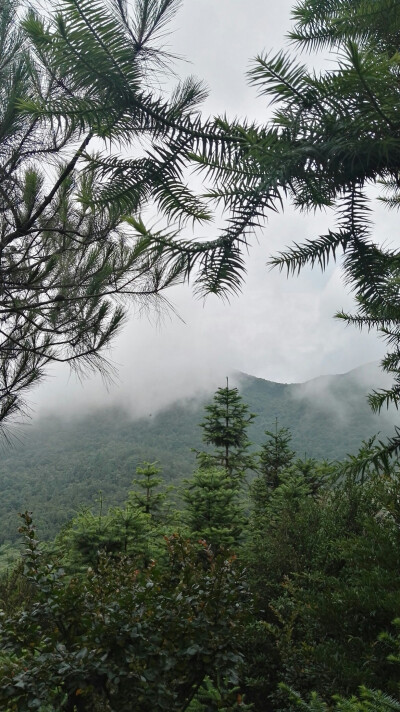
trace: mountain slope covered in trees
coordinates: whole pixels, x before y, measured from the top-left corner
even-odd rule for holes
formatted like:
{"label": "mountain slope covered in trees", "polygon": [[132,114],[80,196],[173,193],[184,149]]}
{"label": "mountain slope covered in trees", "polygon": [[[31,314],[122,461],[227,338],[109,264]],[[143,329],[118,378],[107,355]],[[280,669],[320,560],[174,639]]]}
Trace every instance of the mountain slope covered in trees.
{"label": "mountain slope covered in trees", "polygon": [[[142,461],[160,461],[166,483],[178,483],[192,472],[195,466],[195,455],[192,449],[201,447],[201,431],[198,425],[203,418],[205,404],[210,399],[209,393],[202,399],[178,402],[159,413],[134,421],[121,409],[98,410],[66,419],[59,415],[40,419],[19,433],[19,440],[3,450],[0,466],[0,484],[2,495],[0,506],[0,544],[16,539],[17,513],[26,509],[35,511],[42,538],[52,537],[74,512],[83,506],[102,500],[105,506],[121,503],[125,498],[138,464]],[[244,401],[257,416],[249,429],[249,437],[256,450],[265,440],[264,431],[273,429],[277,417],[279,426],[291,429],[293,449],[301,456],[332,460],[345,458],[346,454],[356,452],[363,440],[378,432],[382,435],[391,431],[393,424],[387,414],[377,415],[370,411],[366,398],[370,383],[376,382],[376,366],[366,366],[342,375],[321,377],[300,385],[277,383],[239,373],[235,377]]]}

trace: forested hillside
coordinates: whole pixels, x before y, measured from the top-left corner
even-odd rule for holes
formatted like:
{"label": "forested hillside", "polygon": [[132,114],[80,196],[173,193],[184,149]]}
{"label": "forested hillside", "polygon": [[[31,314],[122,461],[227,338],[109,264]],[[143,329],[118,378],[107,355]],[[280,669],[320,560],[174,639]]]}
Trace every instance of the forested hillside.
{"label": "forested hillside", "polygon": [[[2,493],[0,504],[0,543],[14,540],[17,534],[16,513],[27,509],[35,511],[42,537],[52,537],[80,506],[94,504],[101,494],[106,506],[121,503],[125,498],[138,464],[143,460],[160,462],[166,482],[177,484],[192,473],[195,463],[193,449],[201,446],[201,432],[198,424],[203,420],[204,406],[211,394],[202,399],[175,404],[161,412],[133,422],[123,409],[100,410],[66,419],[59,415],[40,420],[20,432],[19,439],[9,447],[4,446],[0,467],[0,485]],[[277,417],[279,426],[291,429],[293,449],[300,455],[330,460],[343,459],[349,453],[357,451],[361,441],[378,432],[391,432],[392,425],[386,414],[374,415],[367,404],[368,383],[376,383],[377,368],[368,366],[343,375],[319,378],[302,385],[276,383],[242,374],[236,375],[244,401],[257,416],[249,429],[249,438],[255,449],[265,441],[264,431],[273,429]]]}
{"label": "forested hillside", "polygon": [[[190,76],[172,90],[168,79],[176,76],[165,35],[181,0],[60,0],[50,3],[3,0],[0,11],[0,427],[3,431],[0,482],[0,711],[12,712],[400,712],[400,432],[396,413],[400,402],[400,252],[388,229],[375,235],[374,202],[377,195],[391,209],[400,206],[400,3],[396,0],[296,0],[288,52],[258,55],[248,77],[272,103],[265,122],[202,114],[199,105],[207,97],[204,85]],[[7,426],[25,412],[29,390],[44,378],[52,362],[69,362],[79,373],[108,371],[107,348],[129,315],[159,307],[166,287],[192,283],[198,296],[239,294],[246,272],[245,252],[267,215],[288,205],[304,213],[326,212],[330,226],[315,238],[303,237],[295,227],[292,246],[271,256],[269,263],[290,275],[337,260],[356,310],[335,314],[347,324],[380,332],[389,349],[381,364],[388,381],[381,383],[374,366],[298,384],[281,384],[237,373],[202,399],[179,401],[136,421],[123,408],[81,409],[67,417],[60,398],[59,411],[20,430],[9,447]],[[224,37],[227,4],[221,0],[223,28],[217,27],[220,55],[207,45],[211,17],[195,36],[218,67],[229,63]],[[305,321],[307,349],[285,340],[280,351],[300,360],[310,353],[311,321]],[[302,50],[328,50],[320,69],[298,62]],[[264,323],[244,309],[250,330]],[[164,349],[156,348],[154,365],[146,369],[154,374]],[[246,358],[252,345],[240,331]],[[151,352],[138,336],[142,359]],[[250,17],[261,27],[261,6]],[[268,315],[276,315],[273,301],[267,300]],[[230,343],[218,334],[229,358]],[[288,326],[279,320],[278,340]]]}
{"label": "forested hillside", "polygon": [[[0,572],[1,636],[4,651],[0,659],[0,703],[7,712],[59,712],[131,712],[134,700],[140,712],[247,712],[296,712],[300,703],[307,712],[326,712],[333,709],[325,704],[336,692],[344,697],[340,712],[387,712],[399,709],[395,698],[398,688],[399,639],[395,620],[399,607],[399,461],[379,463],[375,446],[365,446],[351,462],[332,464],[295,455],[289,429],[274,427],[257,453],[251,452],[248,431],[255,417],[238,392],[238,388],[219,388],[205,408],[201,428],[204,449],[196,451],[196,472],[182,484],[180,505],[177,509],[156,465],[147,463],[137,468],[133,484],[120,506],[81,509],[49,544],[43,547],[33,514],[26,511],[18,517],[24,555]],[[250,466],[256,475],[248,488],[246,472]],[[362,684],[360,706],[354,694]]]}

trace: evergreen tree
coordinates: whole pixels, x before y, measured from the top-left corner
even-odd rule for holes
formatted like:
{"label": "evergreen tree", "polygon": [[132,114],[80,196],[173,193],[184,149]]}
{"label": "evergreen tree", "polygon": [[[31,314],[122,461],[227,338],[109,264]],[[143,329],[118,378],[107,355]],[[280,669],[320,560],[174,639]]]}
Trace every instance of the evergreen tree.
{"label": "evergreen tree", "polygon": [[25,551],[23,576],[31,588],[30,596],[9,612],[2,611],[0,626],[0,706],[2,710],[24,712],[35,709],[44,712],[133,712],[186,712],[205,679],[217,690],[221,679],[227,682],[224,691],[227,702],[240,695],[236,681],[241,659],[241,638],[249,600],[240,572],[233,558],[214,557],[209,549],[205,551],[208,567],[199,556],[199,547],[176,535],[162,539],[168,559],[167,565],[156,560],[142,570],[130,556],[117,560],[104,554],[100,556],[98,568],[69,576],[59,565],[59,561],[43,553],[36,537],[31,516],[25,513],[20,531],[24,535]]}
{"label": "evergreen tree", "polygon": [[253,503],[253,517],[256,518],[264,512],[272,491],[276,489],[280,483],[280,475],[290,464],[296,454],[290,448],[291,434],[289,430],[285,428],[278,428],[278,422],[276,419],[274,431],[264,431],[267,436],[267,440],[258,454],[258,466],[257,470],[258,474],[251,486],[251,495]]}
{"label": "evergreen tree", "polygon": [[[306,699],[313,689],[327,701],[335,693],[345,696],[357,693],[359,685],[386,690],[390,695],[398,689],[398,674],[386,659],[385,641],[376,639],[382,630],[388,630],[398,613],[399,562],[398,495],[400,482],[398,472],[393,470],[390,478],[374,474],[363,484],[344,474],[342,465],[336,465],[336,485],[318,490],[318,496],[313,496],[314,485],[307,462],[306,473],[296,468],[296,463],[283,472],[279,486],[271,493],[265,509],[252,523],[242,556],[248,572],[248,580],[254,597],[256,618],[249,630],[247,658],[250,700],[256,702],[256,709],[295,711],[298,707],[287,702],[277,688],[280,681],[296,690]],[[327,471],[325,462],[313,470]]]}
{"label": "evergreen tree", "polygon": [[243,509],[239,502],[240,493],[238,480],[232,478],[224,468],[211,467],[207,469],[201,469],[196,472],[191,480],[187,481],[187,487],[183,493],[183,498],[186,504],[184,518],[193,536],[203,538],[210,545],[214,553],[218,553],[221,548],[232,548],[237,547],[245,522],[243,514]]}
{"label": "evergreen tree", "polygon": [[254,468],[254,458],[248,451],[251,444],[247,436],[247,429],[256,416],[249,412],[249,407],[244,404],[237,388],[229,388],[228,378],[226,388],[218,388],[213,398],[213,402],[205,407],[207,414],[200,426],[203,431],[203,441],[208,445],[212,445],[216,448],[213,453],[196,451],[197,458],[201,468],[208,468],[213,465],[224,468],[229,478],[239,480],[243,479],[246,470]]}
{"label": "evergreen tree", "polygon": [[[325,270],[329,262],[342,253],[345,283],[350,286],[356,298],[358,310],[354,315],[339,313],[339,317],[362,328],[378,328],[391,349],[382,363],[384,369],[394,376],[392,389],[373,392],[370,403],[376,410],[391,402],[400,403],[400,299],[399,294],[400,264],[398,248],[391,246],[390,236],[374,235],[371,216],[376,204],[376,186],[380,187],[379,199],[390,209],[398,209],[400,202],[399,174],[400,148],[399,132],[400,64],[399,46],[400,26],[399,3],[395,0],[298,0],[293,11],[294,25],[288,36],[296,52],[264,53],[257,57],[250,72],[250,80],[275,108],[270,120],[262,126],[233,123],[229,129],[243,139],[221,158],[216,154],[197,157],[204,170],[217,181],[216,196],[233,206],[239,214],[251,213],[254,224],[260,223],[269,210],[276,210],[289,199],[295,209],[313,212],[330,208],[335,222],[327,232],[300,244],[296,243],[272,259],[271,264],[294,275],[308,264]],[[313,51],[328,50],[332,61],[319,73],[298,60],[298,51]],[[235,263],[243,239],[229,227],[226,234],[226,261]],[[388,444],[388,453],[400,449],[400,429]]]}
{"label": "evergreen tree", "polygon": [[157,490],[164,480],[158,475],[161,471],[157,464],[145,462],[136,468],[136,472],[140,477],[132,481],[139,486],[141,490],[131,490],[124,505],[109,508],[107,512],[103,512],[103,501],[101,492],[99,511],[94,513],[90,507],[82,508],[78,513],[62,530],[56,540],[58,550],[62,552],[72,569],[86,569],[89,565],[96,570],[102,554],[106,553],[117,559],[127,556],[136,561],[137,566],[147,566],[150,560],[156,557],[162,559],[165,553],[160,545],[167,524],[168,516],[166,505],[167,493]]}
{"label": "evergreen tree", "polygon": [[310,493],[313,497],[317,496],[320,491],[332,477],[337,477],[337,467],[334,463],[330,463],[327,461],[318,461],[313,458],[309,458],[305,457],[304,459],[300,458],[296,459],[292,466],[288,470],[299,475],[302,479],[309,489]]}
{"label": "evergreen tree", "polygon": [[163,478],[159,476],[161,469],[156,461],[155,463],[144,462],[136,468],[136,474],[141,476],[133,479],[133,483],[141,488],[138,490],[130,490],[129,495],[128,502],[132,505],[151,517],[152,520],[157,521],[162,518],[166,499],[166,492],[160,491],[160,487],[163,483]]}
{"label": "evergreen tree", "polygon": [[[210,243],[195,242],[179,237],[186,222],[202,223],[212,218],[212,201],[188,189],[185,175],[198,147],[217,142],[222,153],[233,139],[215,120],[202,122],[197,107],[207,93],[199,82],[190,77],[169,93],[154,87],[161,86],[171,58],[161,43],[165,28],[179,6],[181,0],[60,0],[53,11],[51,2],[44,13],[18,8],[18,0],[3,0],[0,9],[0,223],[0,421],[22,410],[25,391],[42,377],[50,361],[68,362],[77,369],[108,369],[101,353],[125,321],[121,300],[128,297],[143,308],[161,304],[162,289],[187,278],[196,263],[199,290],[217,292],[231,284],[230,269],[219,270],[218,264],[225,255],[221,239]],[[158,230],[144,225],[141,216],[149,204],[157,211]]]}
{"label": "evergreen tree", "polygon": [[89,567],[97,571],[102,555],[107,554],[118,560],[123,556],[127,555],[137,562],[138,566],[148,561],[152,556],[153,532],[150,517],[138,508],[127,503],[124,507],[112,507],[106,513],[94,512],[88,507],[81,509],[78,513],[61,531],[56,540],[56,548],[64,557],[64,565],[71,571],[84,571]]}
{"label": "evergreen tree", "polygon": [[278,428],[278,421],[276,418],[274,431],[264,431],[268,437],[267,442],[263,445],[259,454],[259,464],[258,471],[268,487],[274,490],[279,484],[279,476],[283,469],[287,468],[292,461],[295,455],[294,451],[290,449],[290,444],[292,437],[291,432],[286,428]]}

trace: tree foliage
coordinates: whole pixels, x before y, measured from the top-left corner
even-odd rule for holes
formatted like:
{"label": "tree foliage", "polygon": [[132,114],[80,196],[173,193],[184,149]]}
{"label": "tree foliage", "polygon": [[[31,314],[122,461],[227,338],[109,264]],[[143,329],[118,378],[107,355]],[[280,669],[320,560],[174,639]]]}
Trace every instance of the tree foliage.
{"label": "tree foliage", "polygon": [[[336,260],[341,253],[345,281],[354,292],[358,309],[355,315],[338,314],[347,321],[368,329],[377,327],[388,343],[391,350],[383,361],[383,368],[393,374],[395,385],[388,391],[383,390],[371,394],[371,405],[377,409],[390,402],[398,404],[400,396],[399,259],[397,247],[391,247],[392,235],[373,235],[372,213],[377,185],[380,189],[380,198],[390,209],[399,207],[399,120],[400,62],[398,50],[400,23],[398,3],[387,0],[300,0],[293,9],[294,27],[288,36],[297,53],[282,51],[275,55],[265,53],[257,57],[249,74],[251,82],[273,105],[272,119],[263,126],[233,124],[231,131],[241,135],[242,141],[225,157],[198,156],[199,166],[216,180],[216,193],[221,201],[239,212],[247,208],[253,212],[254,222],[261,223],[268,210],[276,210],[288,199],[297,210],[308,211],[331,209],[335,216],[335,225],[324,234],[292,247],[273,258],[271,264],[290,273],[297,273],[307,264],[325,269],[330,260]],[[298,51],[321,50],[330,51],[331,60],[327,69],[317,72],[298,61]],[[398,432],[388,446],[390,452],[396,451],[400,444]]]}
{"label": "tree foliage", "polygon": [[254,458],[248,451],[250,444],[247,434],[247,429],[256,416],[249,412],[249,407],[243,401],[237,388],[229,388],[228,378],[226,388],[218,388],[211,403],[205,406],[206,415],[200,426],[203,431],[203,440],[205,444],[215,446],[215,452],[196,451],[196,455],[201,467],[207,468],[213,465],[224,468],[227,475],[231,480],[240,480],[244,477],[246,470],[254,466]]}
{"label": "tree foliage", "polygon": [[198,548],[175,534],[167,539],[168,564],[164,566],[156,562],[139,570],[134,558],[125,557],[118,562],[104,554],[96,571],[90,569],[83,575],[67,576],[57,563],[40,553],[30,514],[25,513],[21,530],[26,539],[25,576],[31,583],[34,594],[19,609],[2,618],[0,629],[1,644],[0,669],[0,701],[2,709],[24,712],[33,709],[48,710],[121,712],[131,710],[133,705],[144,711],[165,710],[185,712],[206,676],[218,686],[219,676],[226,681],[227,695],[237,682],[237,668],[241,661],[240,645],[241,623],[248,596],[234,561],[221,558],[215,559],[209,549],[202,547],[204,556],[199,557]]}
{"label": "tree foliage", "polygon": [[140,476],[132,481],[141,489],[129,490],[127,498],[123,505],[110,507],[105,511],[102,491],[97,498],[97,512],[91,507],[82,506],[78,512],[62,529],[56,539],[56,550],[62,554],[64,568],[70,571],[84,571],[90,566],[96,571],[104,553],[117,561],[123,557],[134,559],[137,567],[148,566],[153,559],[166,559],[162,538],[169,533],[174,524],[168,511],[170,504],[167,500],[167,494],[159,489],[164,480],[159,476],[160,470],[155,463],[144,462],[136,468],[136,474]]}
{"label": "tree foliage", "polygon": [[265,479],[267,486],[273,489],[279,485],[279,475],[281,471],[289,466],[296,454],[290,449],[291,433],[287,428],[278,428],[278,423],[276,419],[275,427],[275,431],[264,431],[268,438],[262,447],[259,453],[259,469],[261,477]]}
{"label": "tree foliage", "polygon": [[314,495],[310,484],[290,467],[281,477],[280,485],[271,493],[263,511],[258,508],[252,522],[244,556],[248,567],[250,587],[255,598],[256,616],[250,625],[246,663],[248,667],[249,700],[254,701],[257,709],[295,711],[296,703],[286,698],[277,686],[282,682],[299,692],[305,700],[314,689],[324,701],[336,693],[346,697],[356,693],[360,685],[383,690],[390,696],[398,695],[398,677],[392,663],[387,659],[388,645],[380,631],[389,631],[397,614],[399,602],[398,508],[399,479],[398,468],[393,468],[390,476],[371,475],[362,482],[337,471],[335,486],[328,480]]}
{"label": "tree foliage", "polygon": [[[212,201],[187,187],[187,174],[193,162],[191,153],[215,144],[223,154],[233,139],[214,120],[202,122],[197,107],[206,94],[202,84],[190,77],[168,93],[157,88],[170,71],[171,58],[162,46],[167,25],[181,0],[138,0],[130,6],[125,0],[63,0],[46,13],[35,10],[35,5],[18,7],[17,0],[4,0],[0,12],[0,176],[0,419],[21,411],[24,391],[41,378],[49,361],[66,362],[79,369],[106,368],[101,353],[124,322],[123,299],[131,298],[137,310],[160,304],[162,289],[187,278],[196,264],[198,289],[224,291],[231,283],[232,265],[219,265],[226,248],[219,238],[209,244],[185,238],[180,232],[188,222],[199,225],[212,219]],[[142,213],[151,207],[158,221],[157,229],[143,223]]]}
{"label": "tree foliage", "polygon": [[[289,431],[277,431],[268,437],[269,473],[278,477],[270,486],[252,488],[252,502],[247,504],[239,490],[240,478],[232,478],[224,468],[200,468],[189,483],[184,497],[186,509],[176,513],[158,507],[158,471],[154,464],[144,463],[138,470],[140,492],[129,492],[125,505],[104,510],[101,499],[98,511],[83,509],[46,549],[38,544],[30,513],[23,515],[24,555],[13,570],[0,574],[0,706],[7,711],[37,709],[41,712],[95,710],[101,712],[130,709],[202,712],[253,710],[257,712],[293,712],[297,709],[346,712],[397,709],[399,698],[398,678],[399,638],[393,626],[399,610],[399,574],[400,480],[398,464],[385,471],[365,466],[362,477],[352,461],[330,465],[310,459],[291,459]],[[358,457],[364,461],[372,444],[364,442]],[[251,512],[246,523],[246,503]]]}
{"label": "tree foliage", "polygon": [[232,479],[229,473],[222,468],[212,467],[198,470],[188,482],[182,496],[186,505],[184,517],[192,536],[203,538],[212,549],[214,553],[218,553],[222,550],[237,549],[245,523],[243,508],[239,501],[240,491],[237,480]]}

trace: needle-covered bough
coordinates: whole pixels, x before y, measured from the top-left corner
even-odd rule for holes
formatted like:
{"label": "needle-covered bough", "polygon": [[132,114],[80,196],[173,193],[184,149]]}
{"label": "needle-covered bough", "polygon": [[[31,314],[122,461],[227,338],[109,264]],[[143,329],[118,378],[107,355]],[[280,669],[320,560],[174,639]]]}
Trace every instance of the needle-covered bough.
{"label": "needle-covered bough", "polygon": [[[16,7],[15,0],[4,0],[1,10],[0,45],[0,420],[20,410],[25,389],[40,379],[49,361],[67,361],[79,368],[105,367],[101,353],[125,318],[121,299],[130,297],[139,308],[161,300],[164,287],[192,277],[198,294],[238,292],[245,272],[243,256],[251,232],[288,200],[299,210],[334,209],[338,220],[331,230],[277,256],[272,264],[291,273],[308,264],[324,267],[342,253],[345,279],[355,293],[359,311],[354,315],[338,314],[349,322],[381,330],[392,348],[382,365],[395,376],[393,388],[370,396],[374,408],[400,401],[399,254],[392,235],[372,237],[372,197],[381,186],[381,198],[390,209],[400,206],[400,7],[397,0],[302,0],[294,7],[294,30],[288,35],[297,52],[304,50],[328,50],[335,61],[318,74],[285,53],[258,56],[249,77],[275,108],[264,126],[222,118],[203,120],[198,107],[205,95],[204,86],[189,78],[169,94],[160,89],[172,59],[164,47],[166,28],[180,0],[135,0],[129,5],[123,0],[62,0],[49,15]],[[203,182],[199,189],[191,188],[190,171],[197,170]],[[399,432],[384,452],[400,450]],[[221,226],[205,226],[223,214]]]}
{"label": "needle-covered bough", "polygon": [[[214,180],[214,194],[236,217],[238,226],[241,214],[246,219],[252,209],[256,220],[285,200],[301,211],[331,210],[336,217],[336,224],[326,233],[299,245],[295,237],[293,246],[271,260],[272,265],[289,273],[297,273],[307,264],[325,269],[329,261],[341,255],[345,281],[355,294],[358,313],[351,315],[340,312],[337,316],[360,327],[377,328],[388,342],[390,351],[383,361],[383,368],[392,374],[394,382],[392,389],[374,392],[370,397],[372,407],[377,410],[387,404],[400,405],[400,259],[397,234],[373,234],[373,204],[377,197],[392,209],[400,208],[400,3],[396,0],[300,0],[293,10],[294,26],[288,37],[296,54],[281,52],[273,56],[259,55],[249,72],[250,80],[272,104],[271,119],[263,126],[223,126],[227,134],[242,133],[242,141],[229,151],[224,151],[222,161],[210,154],[197,157],[199,164]],[[309,50],[330,52],[328,68],[317,73],[298,60],[298,54]],[[374,458],[380,467],[387,456],[400,451],[400,431]]]}
{"label": "needle-covered bough", "polygon": [[[166,26],[180,4],[179,0],[135,0],[129,7],[125,0],[61,0],[54,9],[28,8],[14,0],[4,0],[0,9],[0,422],[24,408],[24,392],[42,377],[49,362],[66,361],[78,369],[108,368],[102,353],[124,320],[123,300],[130,298],[138,309],[163,303],[163,289],[187,278],[195,267],[198,290],[222,292],[234,285],[243,266],[239,249],[223,235],[213,241],[193,240],[192,224],[196,227],[212,220],[215,205],[206,190],[194,191],[187,185],[193,155],[217,155],[222,162],[238,139],[214,120],[202,121],[197,107],[206,94],[201,84],[190,77],[169,93],[161,89],[173,58],[164,50]],[[144,223],[143,211],[149,211],[157,230]],[[235,230],[242,233],[248,216]],[[190,238],[183,230],[190,224]]]}

